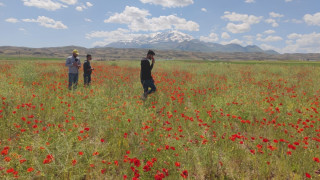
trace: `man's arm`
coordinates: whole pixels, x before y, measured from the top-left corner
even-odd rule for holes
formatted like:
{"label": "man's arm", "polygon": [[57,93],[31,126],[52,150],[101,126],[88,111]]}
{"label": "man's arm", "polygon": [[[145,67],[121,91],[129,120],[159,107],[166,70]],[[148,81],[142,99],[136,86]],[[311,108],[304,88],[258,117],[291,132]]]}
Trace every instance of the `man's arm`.
{"label": "man's arm", "polygon": [[67,57],[65,66],[70,67],[74,65],[71,63],[71,59],[69,58],[68,58]]}
{"label": "man's arm", "polygon": [[154,58],[152,58],[152,63],[150,67],[150,70],[152,70],[155,62]]}

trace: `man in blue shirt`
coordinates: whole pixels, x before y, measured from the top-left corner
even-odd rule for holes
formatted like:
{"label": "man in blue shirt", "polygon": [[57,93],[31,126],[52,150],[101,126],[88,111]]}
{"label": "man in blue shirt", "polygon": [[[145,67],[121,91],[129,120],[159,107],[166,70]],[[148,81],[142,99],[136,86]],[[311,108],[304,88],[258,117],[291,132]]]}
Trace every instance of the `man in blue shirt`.
{"label": "man in blue shirt", "polygon": [[79,53],[78,50],[74,49],[72,53],[73,53],[71,57],[70,55],[66,60],[66,62],[65,66],[69,67],[69,80],[68,89],[71,90],[73,86],[73,89],[75,89],[77,88],[78,80],[79,69],[81,66],[80,58],[78,58]]}

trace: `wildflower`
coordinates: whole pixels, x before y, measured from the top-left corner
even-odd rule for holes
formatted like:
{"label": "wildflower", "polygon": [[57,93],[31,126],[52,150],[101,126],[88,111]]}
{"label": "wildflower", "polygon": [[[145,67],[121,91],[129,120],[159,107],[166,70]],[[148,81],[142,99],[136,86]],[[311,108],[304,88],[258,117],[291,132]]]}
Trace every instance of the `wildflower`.
{"label": "wildflower", "polygon": [[27,172],[31,172],[35,169],[31,167],[27,169]]}
{"label": "wildflower", "polygon": [[72,165],[75,166],[77,164],[77,160],[73,159],[72,161]]}
{"label": "wildflower", "polygon": [[106,170],[105,168],[101,170],[101,174],[105,174]]}
{"label": "wildflower", "polygon": [[183,170],[181,174],[180,174],[183,178],[187,178],[188,176],[188,172],[189,171],[185,170],[184,171]]}
{"label": "wildflower", "polygon": [[308,173],[306,173],[306,177],[309,178],[311,178],[311,175]]}

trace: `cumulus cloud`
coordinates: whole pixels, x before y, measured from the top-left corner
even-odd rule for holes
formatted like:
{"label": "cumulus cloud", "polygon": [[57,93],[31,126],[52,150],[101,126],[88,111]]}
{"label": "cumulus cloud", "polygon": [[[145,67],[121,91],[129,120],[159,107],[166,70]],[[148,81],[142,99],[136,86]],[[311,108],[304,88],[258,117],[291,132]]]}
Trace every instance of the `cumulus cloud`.
{"label": "cumulus cloud", "polygon": [[244,42],[238,39],[234,39],[230,41],[225,41],[221,42],[222,45],[233,44],[245,45],[244,44]]}
{"label": "cumulus cloud", "polygon": [[288,42],[287,40],[287,45],[283,50],[284,52],[293,53],[297,52],[304,53],[316,53],[320,52],[320,33],[312,32],[314,33],[306,34],[301,34],[293,33],[288,35],[287,37],[289,40]]}
{"label": "cumulus cloud", "polygon": [[230,36],[227,32],[223,32],[221,35],[221,38],[224,39],[229,39],[230,37]]}
{"label": "cumulus cloud", "polygon": [[25,6],[41,8],[41,9],[45,9],[50,11],[54,11],[58,9],[60,9],[68,6],[62,4],[58,2],[56,2],[49,0],[21,0],[23,1]]}
{"label": "cumulus cloud", "polygon": [[83,6],[77,6],[75,9],[78,11],[82,11],[87,7]]}
{"label": "cumulus cloud", "polygon": [[103,40],[102,41],[98,41],[93,43],[93,46],[104,46],[113,42],[124,41],[130,41],[134,39],[135,38],[142,36],[142,34],[135,33],[131,33],[131,31],[126,29],[118,28],[120,29],[118,29],[114,31],[94,31],[85,35],[87,39],[99,38],[103,38]]}
{"label": "cumulus cloud", "polygon": [[228,20],[232,22],[241,22],[238,24],[232,23],[228,23],[226,29],[227,27],[227,30],[233,33],[242,33],[250,31],[251,27],[251,25],[255,24],[260,23],[263,17],[262,16],[258,17],[253,15],[241,14],[240,14],[233,12],[232,13],[227,11],[223,13],[225,15],[220,18]]}
{"label": "cumulus cloud", "polygon": [[207,12],[207,9],[206,8],[202,8],[201,11],[206,12]]}
{"label": "cumulus cloud", "polygon": [[92,7],[94,5],[92,3],[88,2],[86,2],[86,6],[88,7]]}
{"label": "cumulus cloud", "polygon": [[245,3],[255,3],[255,0],[245,0]]}
{"label": "cumulus cloud", "polygon": [[194,1],[192,0],[139,0],[143,3],[147,3],[151,4],[160,5],[164,7],[173,8],[178,7],[182,7],[190,5],[194,3]]}
{"label": "cumulus cloud", "polygon": [[88,18],[83,19],[87,22],[92,22],[92,20]]}
{"label": "cumulus cloud", "polygon": [[78,11],[82,11],[86,9],[88,9],[88,8],[93,6],[93,4],[89,2],[84,3],[86,4],[82,4],[76,7],[75,9]]}
{"label": "cumulus cloud", "polygon": [[280,18],[284,17],[284,15],[278,13],[272,12],[269,13],[270,18],[266,19],[265,22],[272,25],[272,27],[278,27],[279,25],[278,21],[279,21]]}
{"label": "cumulus cloud", "polygon": [[254,36],[248,35],[244,36],[243,35],[244,42],[245,40],[246,45],[253,45]]}
{"label": "cumulus cloud", "polygon": [[311,25],[320,26],[320,12],[316,13],[314,15],[308,14],[306,14],[303,18],[304,21],[309,25]]}
{"label": "cumulus cloud", "polygon": [[294,19],[290,19],[292,20],[288,20],[291,21],[292,23],[299,24],[303,23],[303,21],[302,20]]}
{"label": "cumulus cloud", "polygon": [[78,0],[59,0],[62,2],[69,5],[73,5],[77,3]]}
{"label": "cumulus cloud", "polygon": [[261,44],[258,46],[264,50],[274,50],[278,52],[281,52],[282,50],[270,45],[266,44]]}
{"label": "cumulus cloud", "polygon": [[279,25],[275,19],[268,18],[270,19],[266,19],[265,22],[272,25],[272,27],[278,27]]}
{"label": "cumulus cloud", "polygon": [[274,42],[283,40],[283,38],[279,36],[272,36],[270,35],[264,38],[261,37],[263,36],[258,36],[256,40],[258,41],[267,42]]}
{"label": "cumulus cloud", "polygon": [[263,34],[272,34],[276,32],[273,30],[267,30],[263,32],[265,33]]}
{"label": "cumulus cloud", "polygon": [[38,18],[36,19],[23,19],[22,21],[26,22],[37,23],[41,26],[48,28],[59,29],[65,29],[69,28],[60,21],[56,21],[50,18],[43,16],[38,16]]}
{"label": "cumulus cloud", "polygon": [[146,17],[151,16],[151,15],[148,10],[140,9],[136,7],[134,7],[126,6],[125,10],[121,13],[115,13],[115,14],[104,21],[106,23],[112,23],[127,24],[130,29],[134,31],[157,31],[171,29],[181,30],[194,31],[198,31],[200,26],[196,23],[192,21],[188,21],[185,19],[175,16],[177,15],[162,16],[158,17],[148,18]]}
{"label": "cumulus cloud", "polygon": [[9,18],[5,20],[6,22],[13,23],[18,23],[20,21],[18,19],[14,18]]}
{"label": "cumulus cloud", "polygon": [[217,34],[215,33],[210,33],[209,36],[200,36],[200,40],[206,42],[215,42],[219,40],[219,38]]}
{"label": "cumulus cloud", "polygon": [[269,13],[270,17],[275,18],[280,18],[285,16],[283,15],[278,13],[272,12]]}

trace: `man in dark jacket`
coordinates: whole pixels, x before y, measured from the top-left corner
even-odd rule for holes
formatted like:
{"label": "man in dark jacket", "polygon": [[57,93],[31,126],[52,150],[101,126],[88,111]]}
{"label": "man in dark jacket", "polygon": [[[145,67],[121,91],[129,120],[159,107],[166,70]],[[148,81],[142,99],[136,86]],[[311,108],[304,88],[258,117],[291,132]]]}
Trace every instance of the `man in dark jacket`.
{"label": "man in dark jacket", "polygon": [[[155,62],[154,58],[155,54],[152,50],[149,50],[146,57],[141,60],[141,68],[140,77],[141,81],[144,91],[143,96],[142,94],[141,99],[145,100],[147,98],[148,94],[150,94],[156,91],[156,86],[154,85],[154,81],[152,76],[151,74],[151,70],[152,70],[155,63]],[[152,61],[151,66],[150,64],[150,60]],[[151,88],[149,91],[149,87]]]}
{"label": "man in dark jacket", "polygon": [[90,64],[91,59],[92,61],[92,56],[89,54],[86,55],[87,59],[84,63],[83,65],[84,73],[84,85],[85,87],[90,85],[91,79],[91,74],[93,69]]}

